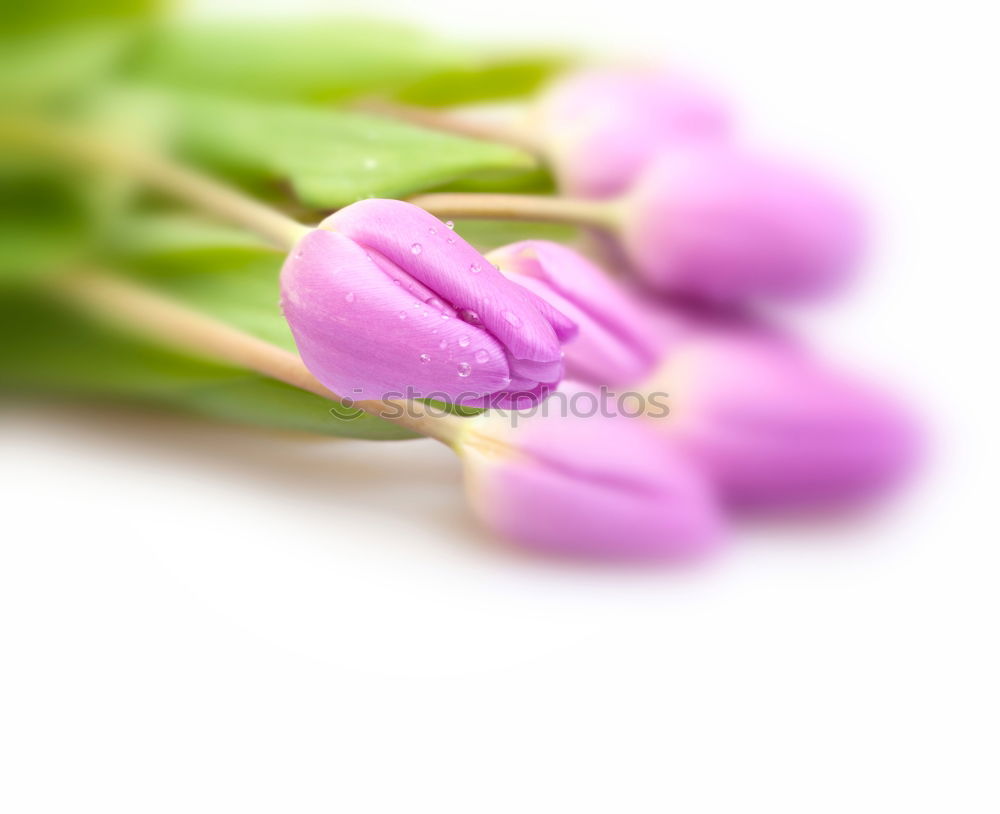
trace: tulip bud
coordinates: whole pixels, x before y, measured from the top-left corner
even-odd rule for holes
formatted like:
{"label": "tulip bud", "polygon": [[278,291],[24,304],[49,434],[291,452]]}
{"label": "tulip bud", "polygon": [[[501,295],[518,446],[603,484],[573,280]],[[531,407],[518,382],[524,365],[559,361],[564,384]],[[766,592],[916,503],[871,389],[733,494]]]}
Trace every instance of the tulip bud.
{"label": "tulip bud", "polygon": [[689,141],[720,141],[727,138],[731,129],[729,111],[721,99],[695,82],[682,76],[649,70],[595,70],[574,74],[557,83],[543,94],[534,116],[534,124],[562,191],[567,194],[591,197],[608,197],[623,191],[650,160],[664,148]]}
{"label": "tulip bud", "polygon": [[659,348],[653,337],[653,331],[646,318],[622,287],[584,256],[560,244],[545,240],[527,240],[502,247],[488,254],[487,258],[512,280],[536,294],[577,325],[577,334],[564,348],[567,375],[581,382],[594,385],[625,385],[643,379],[652,372],[659,358]]}
{"label": "tulip bud", "polygon": [[469,405],[508,406],[534,402],[559,383],[563,374],[560,344],[575,333],[573,324],[540,298],[508,280],[444,223],[415,206],[401,201],[372,199],[355,203],[335,213],[301,239],[288,257],[281,274],[282,307],[305,365],[323,384],[338,394],[357,400],[403,397],[427,397]]}
{"label": "tulip bud", "polygon": [[841,284],[859,256],[863,239],[863,224],[858,209],[839,191],[801,169],[726,148],[709,146],[664,152],[644,170],[623,204],[622,238],[625,250],[640,276],[657,290],[685,294],[720,302],[744,300],[762,295],[783,298],[797,298],[824,294]]}
{"label": "tulip bud", "polygon": [[639,421],[621,418],[536,415],[511,428],[495,412],[470,419],[456,447],[464,462],[466,485],[474,512],[483,523],[501,535],[533,549],[549,553],[619,559],[688,558],[709,552],[719,541],[722,521],[715,499],[703,476]]}
{"label": "tulip bud", "polygon": [[895,484],[913,467],[918,438],[912,420],[894,399],[868,384],[824,366],[806,350],[774,336],[718,333],[687,340],[673,350],[654,382],[670,394],[670,416],[650,420],[707,472],[726,500],[735,506],[751,509],[817,508],[872,497]]}

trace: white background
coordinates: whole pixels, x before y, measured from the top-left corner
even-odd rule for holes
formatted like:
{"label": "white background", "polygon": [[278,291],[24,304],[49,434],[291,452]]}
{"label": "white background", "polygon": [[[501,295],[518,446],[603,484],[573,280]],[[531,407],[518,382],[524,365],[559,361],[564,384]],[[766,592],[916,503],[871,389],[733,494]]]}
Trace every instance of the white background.
{"label": "white background", "polygon": [[[990,3],[837,2],[617,2],[596,7],[506,1],[501,3],[374,4],[457,36],[582,44],[602,53],[649,54],[700,70],[741,100],[749,138],[820,157],[855,178],[880,213],[882,241],[857,292],[835,305],[795,316],[831,351],[892,381],[920,403],[933,436],[929,464],[907,497],[873,515],[831,525],[740,528],[725,556],[697,570],[629,570],[544,562],[511,552],[477,530],[460,497],[458,463],[433,443],[376,444],[280,438],[189,422],[103,411],[9,410],[2,415],[0,469],[4,514],[0,561],[0,807],[9,812],[320,812],[849,812],[998,811],[998,571],[996,380],[998,161],[996,14]],[[244,10],[235,0],[212,9]]]}

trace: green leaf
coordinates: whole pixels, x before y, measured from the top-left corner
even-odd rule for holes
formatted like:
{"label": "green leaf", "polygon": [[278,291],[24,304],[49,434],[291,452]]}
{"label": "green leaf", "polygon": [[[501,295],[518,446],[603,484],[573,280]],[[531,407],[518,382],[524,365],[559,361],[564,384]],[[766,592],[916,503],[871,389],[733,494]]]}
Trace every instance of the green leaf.
{"label": "green leaf", "polygon": [[161,0],[89,0],[84,3],[79,0],[34,0],[30,2],[4,4],[4,34],[9,37],[28,35],[32,36],[45,29],[75,25],[86,27],[99,23],[133,22],[152,19],[167,4]]}
{"label": "green leaf", "polygon": [[9,395],[91,400],[109,400],[170,409],[219,420],[262,427],[338,436],[385,440],[415,437],[396,425],[365,415],[354,417],[354,413],[320,397],[250,372],[172,351],[121,333],[35,294],[22,292],[0,299],[0,392]]}
{"label": "green leaf", "polygon": [[92,241],[92,208],[82,188],[53,170],[26,163],[14,167],[5,159],[0,161],[0,250],[0,282],[7,284],[27,281],[39,274],[53,270],[79,256]]}
{"label": "green leaf", "polygon": [[8,110],[14,107],[39,106],[61,100],[67,96],[88,89],[110,76],[134,40],[134,31],[123,25],[96,25],[76,26],[44,31],[36,35],[0,42],[0,96]]}
{"label": "green leaf", "polygon": [[419,79],[396,93],[395,98],[404,103],[432,107],[444,107],[482,102],[507,100],[527,97],[536,91],[555,74],[569,67],[573,60],[566,54],[536,53],[496,57],[479,65],[463,67]]}
{"label": "green leaf", "polygon": [[143,81],[181,90],[217,93],[250,99],[278,101],[325,102],[355,94],[389,90],[428,75],[457,69],[470,63],[474,53],[445,44],[413,27],[387,22],[351,19],[251,22],[232,21],[171,26],[154,33],[133,69],[133,76]]}
{"label": "green leaf", "polygon": [[252,179],[262,177],[278,181],[288,180],[303,204],[322,209],[336,208],[366,197],[402,197],[470,175],[523,171],[534,166],[534,159],[513,147],[436,132],[381,118],[355,113],[297,106],[257,104],[228,99],[200,97],[183,103],[180,121],[182,143],[195,157],[220,169]]}
{"label": "green leaf", "polygon": [[466,240],[484,253],[507,244],[525,240],[547,240],[566,243],[571,243],[579,237],[580,231],[577,227],[559,224],[537,223],[497,220],[461,220],[455,222],[455,230]]}
{"label": "green leaf", "polygon": [[294,341],[279,308],[279,274],[285,255],[251,235],[192,216],[166,216],[135,217],[122,224],[121,238],[115,249],[122,267],[129,269],[150,288],[280,347],[295,351]]}

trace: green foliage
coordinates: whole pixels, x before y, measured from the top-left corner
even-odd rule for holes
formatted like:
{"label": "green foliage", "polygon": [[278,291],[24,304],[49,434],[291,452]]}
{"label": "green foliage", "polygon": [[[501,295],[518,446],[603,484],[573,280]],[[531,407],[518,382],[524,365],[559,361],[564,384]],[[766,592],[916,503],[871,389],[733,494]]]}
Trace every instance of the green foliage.
{"label": "green foliage", "polygon": [[215,419],[270,428],[339,436],[389,440],[413,436],[393,424],[364,415],[347,419],[355,413],[338,409],[334,403],[315,395],[247,371],[165,349],[120,332],[36,294],[24,291],[0,299],[0,393],[62,399],[103,400],[157,406]]}
{"label": "green foliage", "polygon": [[70,26],[89,28],[102,24],[145,21],[155,18],[167,4],[161,0],[89,0],[85,3],[78,0],[36,0],[32,2],[10,3],[4,5],[3,18],[5,36],[11,38],[36,35],[48,29]]}
{"label": "green foliage", "polygon": [[383,118],[333,109],[248,102],[222,98],[190,98],[181,105],[178,119],[185,150],[205,164],[245,177],[288,181],[303,204],[320,209],[333,209],[366,197],[401,197],[471,175],[524,170],[535,163],[529,156],[512,147],[419,128]]}
{"label": "green foliage", "polygon": [[569,243],[573,242],[579,235],[579,229],[568,225],[544,223],[526,223],[514,221],[494,220],[462,220],[454,222],[456,231],[466,240],[484,253],[507,244],[524,240],[548,240]]}
{"label": "green foliage", "polygon": [[134,40],[135,30],[123,25],[91,25],[81,27],[75,26],[42,31],[25,37],[0,40],[0,98],[7,109],[31,107],[36,108],[55,103],[93,88],[111,77]]}
{"label": "green foliage", "polygon": [[290,102],[323,103],[364,93],[384,92],[445,71],[456,70],[469,63],[469,53],[409,26],[371,20],[335,19],[328,20],[249,22],[231,21],[162,27],[151,35],[129,73],[137,80],[171,89],[217,93],[237,98]]}
{"label": "green foliage", "polygon": [[543,53],[502,56],[475,66],[465,66],[423,78],[399,90],[395,96],[402,103],[432,107],[444,107],[488,101],[497,101],[528,96],[534,92],[556,73],[566,68],[572,60],[566,55]]}
{"label": "green foliage", "polygon": [[[336,102],[373,94],[437,106],[524,95],[564,63],[544,54],[512,55],[447,43],[409,27],[382,22],[338,20],[251,24],[240,21],[172,25],[160,19],[160,3],[144,0],[47,1],[7,8],[0,38],[0,392],[58,398],[106,399],[156,405],[222,420],[317,433],[369,438],[411,437],[388,422],[340,411],[329,401],[250,372],[160,346],[87,317],[53,297],[41,283],[51,275],[90,264],[133,276],[141,284],[278,346],[295,350],[278,305],[278,275],[283,257],[254,236],[187,211],[163,211],[164,200],[125,177],[3,142],[5,121],[17,125],[18,116],[70,131],[82,121],[122,143],[154,151],[176,147],[182,159],[255,193],[291,214],[307,218],[365,197],[398,197],[436,188],[537,188],[550,182],[531,157],[513,147],[454,136],[335,107]],[[477,223],[480,246],[507,242],[508,234]]]}
{"label": "green foliage", "polygon": [[296,350],[289,328],[279,310],[279,273],[285,255],[243,232],[190,216],[168,216],[137,217],[127,223],[119,247],[121,267],[128,268],[149,287],[206,314],[215,317],[259,338],[289,350]]}
{"label": "green foliage", "polygon": [[0,286],[22,283],[71,261],[81,255],[92,240],[91,208],[81,185],[72,183],[53,170],[26,162],[18,167],[4,160],[0,165]]}

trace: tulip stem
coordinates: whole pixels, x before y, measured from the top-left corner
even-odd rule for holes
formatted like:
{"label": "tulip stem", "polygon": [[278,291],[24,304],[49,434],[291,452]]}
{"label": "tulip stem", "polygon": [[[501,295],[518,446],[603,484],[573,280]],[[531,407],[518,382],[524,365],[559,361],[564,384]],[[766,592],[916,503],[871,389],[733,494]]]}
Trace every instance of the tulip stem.
{"label": "tulip stem", "polygon": [[28,120],[5,120],[0,123],[0,135],[5,140],[15,140],[22,146],[57,154],[83,163],[126,174],[154,188],[244,227],[264,237],[277,247],[288,251],[309,229],[281,212],[249,197],[238,190],[173,161],[165,156],[135,149],[127,144]]}
{"label": "tulip stem", "polygon": [[[330,400],[344,403],[341,398],[316,379],[297,354],[278,347],[186,306],[124,277],[100,271],[78,271],[51,278],[46,284],[51,292],[90,313],[118,324],[133,332],[182,351],[245,368]],[[419,401],[357,401],[352,405],[370,414],[450,445],[456,440],[463,419],[453,415],[432,414]]]}
{"label": "tulip stem", "polygon": [[434,193],[411,198],[410,202],[436,215],[481,219],[505,219],[565,223],[593,227],[612,232],[619,223],[618,206],[615,201],[593,200],[535,195],[479,193]]}

